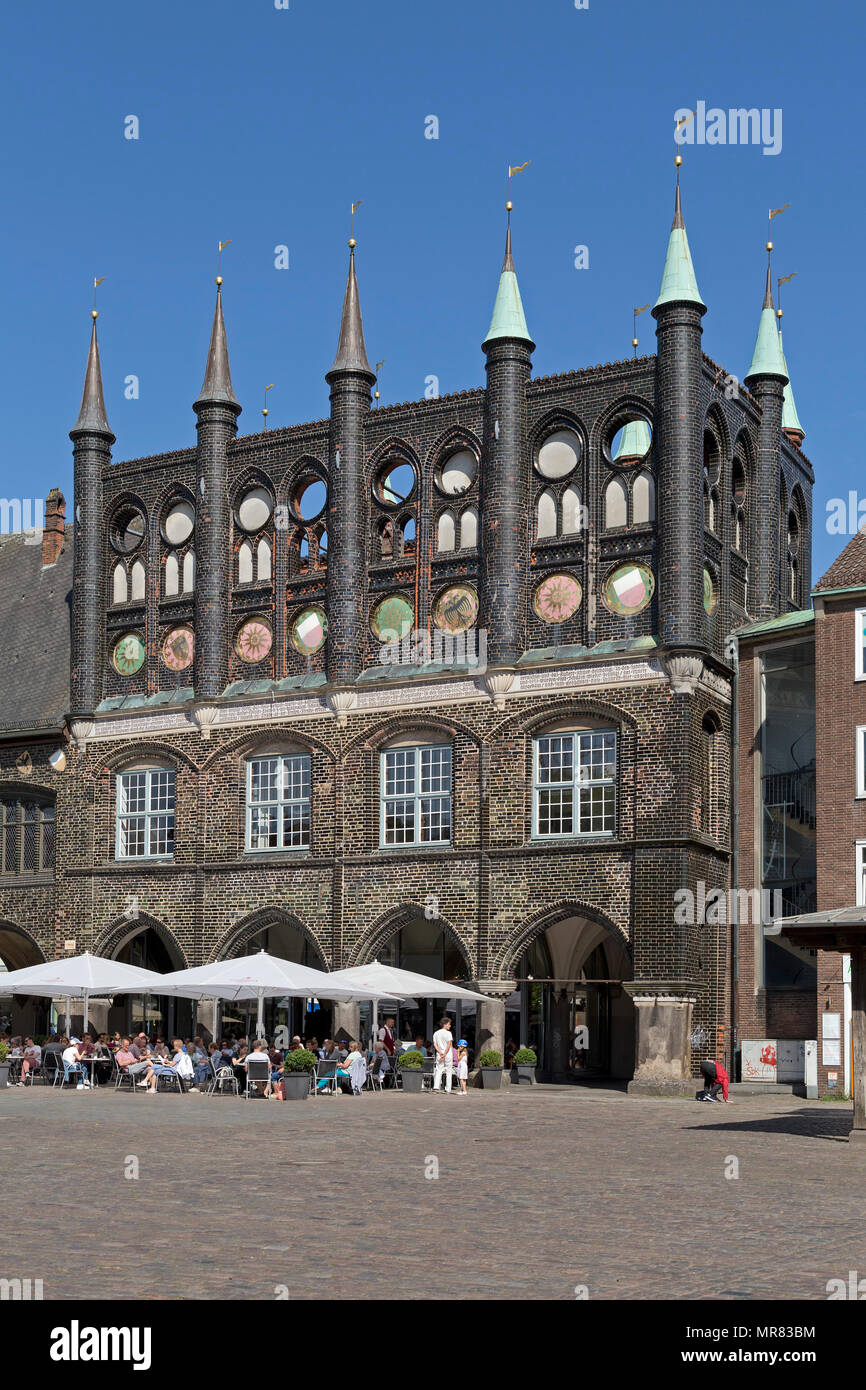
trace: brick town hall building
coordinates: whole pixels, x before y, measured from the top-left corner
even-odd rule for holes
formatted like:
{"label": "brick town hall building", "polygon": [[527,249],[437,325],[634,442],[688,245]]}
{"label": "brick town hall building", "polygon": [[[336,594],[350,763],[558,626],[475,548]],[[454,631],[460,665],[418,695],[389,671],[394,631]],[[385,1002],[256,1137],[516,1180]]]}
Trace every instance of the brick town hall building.
{"label": "brick town hall building", "polygon": [[[167,970],[264,948],[327,969],[380,959],[477,986],[491,1001],[457,1018],[469,1041],[534,1043],[547,1078],[591,1075],[676,1080],[707,1055],[730,1055],[730,929],[675,921],[676,890],[729,885],[732,674],[725,639],[735,627],[802,609],[809,593],[812,469],[786,416],[793,407],[768,285],[755,354],[743,388],[701,352],[703,314],[678,195],[655,315],[657,354],[537,379],[509,241],[484,351],[486,387],[374,410],[352,247],[336,357],[329,371],[330,418],[239,438],[219,284],[194,446],[144,459],[113,462],[94,322],[74,448],[74,504],[68,522],[60,493],[50,495],[42,549],[19,535],[0,538],[2,833],[0,955],[9,968],[83,949]],[[149,999],[146,1017],[164,1027],[192,1028],[192,1004]],[[308,1031],[358,1027],[357,1010],[323,1002]],[[430,1034],[433,1005],[411,1000],[398,1032]],[[111,1009],[107,1027],[142,1021],[144,1000]],[[19,1027],[38,1024],[38,1004],[14,1005]]]}

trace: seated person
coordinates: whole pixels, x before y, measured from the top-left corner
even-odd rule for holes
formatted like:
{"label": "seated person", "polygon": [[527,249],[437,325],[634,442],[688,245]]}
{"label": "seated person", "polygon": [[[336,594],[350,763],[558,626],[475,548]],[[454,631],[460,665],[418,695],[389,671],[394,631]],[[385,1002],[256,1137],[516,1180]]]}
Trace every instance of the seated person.
{"label": "seated person", "polygon": [[416,1037],[414,1045],[414,1049],[420,1051],[424,1057],[428,1057],[430,1054],[425,1045],[423,1037]]}
{"label": "seated person", "polygon": [[270,1060],[267,1050],[267,1045],[265,1041],[259,1040],[254,1045],[252,1051],[247,1053],[243,1062],[243,1069],[248,1072],[248,1064],[251,1058],[267,1060],[269,1064],[269,1078],[267,1082],[253,1082],[250,1086],[250,1095],[263,1095],[269,1099],[271,1092],[271,1077]]}
{"label": "seated person", "polygon": [[137,1084],[143,1088],[147,1087],[147,1082],[144,1078],[149,1069],[152,1051],[146,1035],[141,1031],[130,1044],[130,1050],[136,1060],[126,1068],[130,1075],[143,1077]]}
{"label": "seated person", "polygon": [[128,1074],[137,1061],[136,1055],[131,1049],[131,1043],[129,1038],[125,1037],[121,1039],[120,1044],[115,1054],[115,1058],[119,1071]]}
{"label": "seated person", "polygon": [[[178,1075],[181,1079],[181,1090],[184,1090],[183,1081],[188,1080],[194,1080],[194,1071],[192,1061],[186,1052],[181,1039],[173,1039],[174,1052],[172,1058],[162,1062],[156,1054],[150,1064],[146,1079],[149,1095],[156,1095],[159,1075]],[[198,1087],[194,1083],[189,1089],[197,1092]]]}
{"label": "seated person", "polygon": [[360,1095],[366,1079],[367,1068],[364,1054],[360,1051],[359,1044],[354,1040],[350,1042],[348,1053],[341,1067],[338,1071],[338,1076],[346,1077],[350,1082],[352,1095]]}
{"label": "seated person", "polygon": [[42,1050],[40,1046],[34,1043],[32,1038],[26,1037],[24,1041],[21,1069],[21,1074],[18,1084],[24,1085],[29,1074],[38,1072],[41,1067]]}
{"label": "seated person", "polygon": [[369,1069],[372,1075],[376,1076],[383,1080],[391,1070],[391,1063],[389,1055],[382,1042],[376,1042],[374,1044],[371,1062]]}
{"label": "seated person", "polygon": [[90,1089],[90,1083],[86,1075],[85,1069],[81,1061],[82,1054],[77,1044],[71,1042],[62,1053],[64,1072],[64,1081],[68,1081],[73,1076],[77,1077],[76,1089]]}

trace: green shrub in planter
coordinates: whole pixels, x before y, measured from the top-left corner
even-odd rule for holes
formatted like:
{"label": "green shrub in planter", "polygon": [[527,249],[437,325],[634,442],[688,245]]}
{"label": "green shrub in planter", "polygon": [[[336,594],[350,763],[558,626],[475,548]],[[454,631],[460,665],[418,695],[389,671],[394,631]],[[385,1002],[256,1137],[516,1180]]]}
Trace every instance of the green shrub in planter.
{"label": "green shrub in planter", "polygon": [[318,1058],[312,1051],[305,1049],[286,1052],[283,1061],[283,1072],[310,1072],[316,1068]]}
{"label": "green shrub in planter", "polygon": [[536,1077],[537,1055],[533,1049],[524,1047],[517,1050],[514,1056],[511,1071],[511,1083],[519,1085],[536,1085]]}
{"label": "green shrub in planter", "polygon": [[423,1054],[417,1049],[410,1049],[401,1053],[397,1059],[397,1065],[400,1070],[404,1069],[419,1070],[423,1067],[424,1058]]}
{"label": "green shrub in planter", "polygon": [[5,1088],[8,1084],[9,1071],[10,1069],[8,1059],[10,1050],[9,1045],[4,1042],[0,1042],[0,1087]]}
{"label": "green shrub in planter", "polygon": [[479,1065],[482,1067],[501,1068],[503,1059],[501,1053],[495,1050],[487,1050],[482,1052],[479,1058]]}
{"label": "green shrub in planter", "polygon": [[513,1061],[514,1065],[522,1066],[520,1065],[535,1067],[537,1064],[537,1054],[532,1048],[520,1048],[515,1054]]}

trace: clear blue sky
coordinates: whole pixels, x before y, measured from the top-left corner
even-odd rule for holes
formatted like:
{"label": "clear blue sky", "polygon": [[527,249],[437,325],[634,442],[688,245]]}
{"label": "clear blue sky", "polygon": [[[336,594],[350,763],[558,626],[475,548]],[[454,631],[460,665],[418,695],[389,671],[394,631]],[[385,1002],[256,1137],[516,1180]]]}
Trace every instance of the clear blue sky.
{"label": "clear blue sky", "polygon": [[[783,151],[770,157],[755,145],[685,149],[684,205],[699,284],[710,309],[704,322],[706,352],[741,378],[749,363],[762,299],[767,208],[792,203],[775,225],[775,274],[799,272],[784,297],[786,353],[816,475],[814,575],[821,574],[845,542],[824,532],[825,500],[866,484],[860,443],[864,419],[860,342],[863,317],[862,8],[852,3],[729,0],[721,9],[666,0],[591,0],[585,12],[568,0],[372,0],[294,0],[282,11],[270,0],[154,0],[138,4],[49,2],[5,8],[0,49],[3,310],[1,495],[42,495],[55,484],[72,496],[70,429],[80,400],[94,274],[107,277],[99,292],[101,353],[116,459],[191,445],[213,303],[216,242],[232,238],[223,263],[225,311],[242,434],[259,430],[263,388],[269,383],[272,426],[324,417],[345,275],[349,203],[363,198],[357,221],[359,279],[370,360],[383,359],[382,403],[419,398],[428,374],[438,375],[442,393],[483,382],[482,351],[503,251],[505,166],[533,160],[513,183],[515,257],[539,376],[630,355],[631,308],[656,297],[673,206],[673,110],[696,106],[783,108]],[[639,319],[641,351],[654,351],[653,320]],[[572,268],[577,244],[589,246],[589,270]],[[276,245],[289,245],[291,268],[274,269]],[[140,140],[123,139],[128,114],[140,118]],[[140,399],[124,399],[124,378],[140,377]],[[439,140],[423,138],[428,115],[439,117]]]}

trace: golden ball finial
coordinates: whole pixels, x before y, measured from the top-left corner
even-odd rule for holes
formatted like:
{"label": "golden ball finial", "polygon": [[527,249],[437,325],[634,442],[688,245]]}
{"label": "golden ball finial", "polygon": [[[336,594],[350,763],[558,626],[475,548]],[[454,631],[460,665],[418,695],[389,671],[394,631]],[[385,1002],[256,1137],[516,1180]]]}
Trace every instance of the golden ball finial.
{"label": "golden ball finial", "polygon": [[632,344],[633,348],[637,348],[639,340],[636,337],[632,339]]}
{"label": "golden ball finial", "polygon": [[773,251],[773,243],[770,239],[766,244],[766,249],[768,253]]}
{"label": "golden ball finial", "polygon": [[215,282],[217,287],[221,287],[223,282],[223,278],[221,275],[217,275]]}
{"label": "golden ball finial", "polygon": [[374,392],[374,396],[376,400],[380,399],[380,393],[378,389]]}
{"label": "golden ball finial", "polygon": [[675,165],[678,169],[682,165],[683,161],[683,157],[678,153],[675,157]]}
{"label": "golden ball finial", "polygon": [[349,242],[348,240],[348,245],[351,250],[355,250],[354,249],[356,245],[356,240],[354,237],[350,237]]}
{"label": "golden ball finial", "polygon": [[262,416],[266,418],[268,416],[269,412],[267,408],[263,408],[261,414],[262,412]]}
{"label": "golden ball finial", "polygon": [[95,321],[98,317],[98,311],[94,308],[91,312],[91,318]]}
{"label": "golden ball finial", "polygon": [[505,203],[506,210],[510,213],[513,209],[513,203],[510,199]]}
{"label": "golden ball finial", "polygon": [[776,312],[777,319],[778,317],[780,320],[783,315],[783,311],[781,307],[779,307]]}

